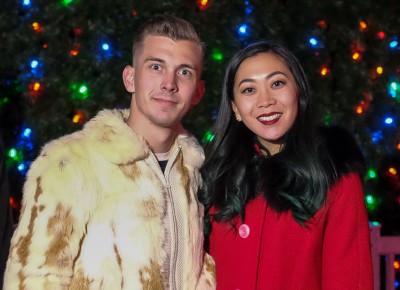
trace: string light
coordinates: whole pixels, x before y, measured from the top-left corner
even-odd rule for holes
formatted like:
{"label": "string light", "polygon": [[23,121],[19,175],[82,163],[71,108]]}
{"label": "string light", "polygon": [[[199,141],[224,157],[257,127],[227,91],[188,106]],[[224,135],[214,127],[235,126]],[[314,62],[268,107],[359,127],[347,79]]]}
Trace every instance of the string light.
{"label": "string light", "polygon": [[380,76],[383,72],[383,67],[381,66],[378,66],[376,69],[376,71]]}
{"label": "string light", "polygon": [[222,52],[218,49],[214,48],[212,51],[212,55],[211,53],[212,59],[213,59],[220,62],[221,61],[223,60],[223,56]]}
{"label": "string light", "polygon": [[360,105],[358,105],[355,110],[357,114],[363,114],[364,111],[362,106]]}
{"label": "string light", "polygon": [[41,84],[38,82],[36,82],[30,85],[32,86],[30,87],[32,90],[37,92],[38,91],[41,89]]}
{"label": "string light", "polygon": [[31,68],[34,69],[38,67],[39,63],[37,60],[32,60],[30,64]]}
{"label": "string light", "polygon": [[313,37],[309,39],[309,44],[310,42],[311,47],[317,47],[318,43],[318,40],[315,38]]}
{"label": "string light", "polygon": [[389,47],[393,49],[397,47],[398,46],[398,42],[397,39],[392,40],[389,44]]}
{"label": "string light", "polygon": [[383,40],[386,36],[385,32],[381,31],[380,30],[377,34],[377,37],[382,40],[382,38]]}
{"label": "string light", "polygon": [[202,139],[203,143],[211,143],[213,140],[215,136],[214,135],[211,131],[207,131],[204,135]]}
{"label": "string light", "polygon": [[252,13],[253,11],[253,7],[250,3],[250,2],[246,0],[245,2],[244,0],[245,5],[246,5],[245,9],[245,13],[248,15]]}
{"label": "string light", "polygon": [[104,60],[112,57],[113,55],[113,51],[111,46],[109,42],[103,41],[105,42],[101,42],[100,46],[100,50],[97,55],[97,60],[100,62],[104,61]]}
{"label": "string light", "polygon": [[324,124],[327,126],[331,125],[332,121],[332,115],[330,114],[325,114],[324,117]]}
{"label": "string light", "polygon": [[64,7],[65,5],[65,7],[70,5],[74,0],[62,0],[61,2]]}
{"label": "string light", "polygon": [[372,194],[369,194],[365,196],[365,198],[366,206],[369,212],[373,212],[377,209],[378,205],[378,201],[377,200]]}
{"label": "string light", "polygon": [[29,85],[29,95],[32,97],[36,97],[40,95],[43,90],[43,85],[39,82],[34,82]]}
{"label": "string light", "polygon": [[378,143],[381,139],[382,141],[383,135],[381,130],[380,130],[373,132],[371,135],[372,138],[371,138],[374,143]]}
{"label": "string light", "polygon": [[32,22],[32,26],[34,30],[34,31],[39,32],[40,32],[44,29],[43,28],[38,22],[34,22],[33,24]]}
{"label": "string light", "polygon": [[208,8],[210,5],[210,1],[208,0],[198,0],[198,6],[200,10],[204,10]]}
{"label": "string light", "polygon": [[89,90],[86,84],[79,84],[75,83],[71,85],[70,88],[72,92],[72,98],[76,100],[80,100],[87,99],[89,96]]}
{"label": "string light", "polygon": [[17,166],[19,167],[17,167],[20,172],[24,172],[26,168],[25,164],[23,163],[22,163]]}
{"label": "string light", "polygon": [[110,47],[108,43],[103,43],[102,46],[101,46],[104,51],[107,51],[111,48]]}
{"label": "string light", "polygon": [[15,148],[11,148],[8,152],[8,156],[13,159],[16,159],[17,155],[17,150]]}
{"label": "string light", "polygon": [[364,21],[360,21],[359,24],[359,30],[361,31],[365,31],[367,28],[367,23]]}
{"label": "string light", "polygon": [[329,72],[330,71],[328,67],[324,66],[323,66],[320,71],[320,73],[322,76],[326,76]]}
{"label": "string light", "polygon": [[77,56],[79,54],[79,50],[77,49],[71,49],[70,51],[70,55],[73,56]]}
{"label": "string light", "polygon": [[83,29],[79,27],[75,27],[73,31],[75,36],[80,36],[82,34],[83,30]]}
{"label": "string light", "polygon": [[42,69],[41,70],[42,64],[39,60],[35,59],[31,59],[33,60],[30,60],[28,65],[30,68],[30,73],[31,74],[27,73],[26,78],[28,79],[33,77],[36,79],[40,79],[42,78],[44,73]]}
{"label": "string light", "polygon": [[386,123],[384,124],[391,125],[392,124],[394,120],[393,119],[392,117],[386,117],[384,121]]}
{"label": "string light", "polygon": [[358,52],[354,52],[352,55],[353,60],[357,60],[357,61],[361,60],[361,54]]}
{"label": "string light", "polygon": [[248,32],[249,28],[247,24],[244,24],[240,25],[237,31],[239,35],[243,36],[247,36],[249,34]]}
{"label": "string light", "polygon": [[17,202],[16,201],[13,197],[10,197],[9,202],[11,207],[15,209],[19,207]]}
{"label": "string light", "polygon": [[2,106],[7,103],[9,102],[9,98],[5,97],[3,98],[1,98],[0,101],[0,106]]}
{"label": "string light", "polygon": [[327,27],[327,22],[324,20],[319,20],[317,23],[318,26],[324,29],[328,28]]}
{"label": "string light", "polygon": [[86,118],[85,114],[80,110],[77,110],[77,111],[72,118],[72,122],[76,124],[82,124]]}
{"label": "string light", "polygon": [[380,226],[380,223],[376,221],[373,221],[369,223],[373,226]]}
{"label": "string light", "polygon": [[27,138],[31,136],[32,130],[30,128],[26,128],[24,129],[22,135],[23,133],[23,136]]}
{"label": "string light", "polygon": [[389,83],[388,88],[388,93],[391,97],[396,98],[398,94],[400,91],[400,84],[398,82],[392,81],[393,82]]}
{"label": "string light", "polygon": [[392,175],[397,175],[397,171],[396,168],[392,167],[391,166],[388,170],[388,173]]}
{"label": "string light", "polygon": [[377,175],[375,170],[373,169],[368,169],[367,173],[366,175],[367,179],[375,179]]}

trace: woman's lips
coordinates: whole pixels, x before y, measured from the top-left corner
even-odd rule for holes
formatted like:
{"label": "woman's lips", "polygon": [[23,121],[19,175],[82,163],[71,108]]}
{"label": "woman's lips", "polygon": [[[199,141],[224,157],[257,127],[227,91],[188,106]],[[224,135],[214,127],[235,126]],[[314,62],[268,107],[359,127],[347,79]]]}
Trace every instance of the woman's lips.
{"label": "woman's lips", "polygon": [[272,125],[278,122],[280,118],[283,114],[282,113],[274,112],[273,113],[265,114],[263,114],[257,117],[258,121],[265,125]]}

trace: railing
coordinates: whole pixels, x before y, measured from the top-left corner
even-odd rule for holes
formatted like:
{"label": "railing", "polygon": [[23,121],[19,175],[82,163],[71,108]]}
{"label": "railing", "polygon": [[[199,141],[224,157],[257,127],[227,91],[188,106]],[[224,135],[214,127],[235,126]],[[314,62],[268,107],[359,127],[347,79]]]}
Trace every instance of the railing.
{"label": "railing", "polygon": [[395,270],[393,265],[395,260],[395,255],[400,255],[400,236],[381,236],[380,233],[381,225],[376,222],[371,222],[370,225],[371,247],[374,277],[374,290],[381,290],[380,286],[381,282],[380,268],[381,255],[385,256],[386,266],[385,264],[386,290],[395,290]]}

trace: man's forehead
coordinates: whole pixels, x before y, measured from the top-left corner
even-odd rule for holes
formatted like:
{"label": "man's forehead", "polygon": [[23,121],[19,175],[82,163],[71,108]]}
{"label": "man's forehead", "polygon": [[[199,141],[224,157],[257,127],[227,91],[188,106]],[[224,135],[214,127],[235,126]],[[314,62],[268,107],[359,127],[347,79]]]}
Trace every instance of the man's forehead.
{"label": "man's forehead", "polygon": [[137,53],[136,56],[137,61],[140,57],[140,62],[142,62],[153,59],[154,60],[159,60],[163,62],[174,63],[177,65],[186,65],[190,66],[197,67],[201,66],[202,61],[202,57],[201,46],[197,43],[193,41],[187,40],[174,40],[170,38],[163,36],[156,36],[150,35],[145,38],[143,45]]}

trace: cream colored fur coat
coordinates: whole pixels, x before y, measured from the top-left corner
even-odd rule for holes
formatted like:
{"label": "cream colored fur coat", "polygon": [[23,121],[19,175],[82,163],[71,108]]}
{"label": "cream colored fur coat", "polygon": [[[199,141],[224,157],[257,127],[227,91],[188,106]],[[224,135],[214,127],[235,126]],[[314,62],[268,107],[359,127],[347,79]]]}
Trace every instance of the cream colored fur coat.
{"label": "cream colored fur coat", "polygon": [[104,110],[86,124],[83,130],[51,142],[44,147],[41,154],[30,168],[24,188],[23,205],[19,224],[13,236],[5,277],[4,290],[25,289],[81,289],[111,290],[118,289],[168,289],[169,266],[164,264],[169,258],[166,242],[169,221],[165,221],[167,203],[173,200],[183,212],[180,246],[183,253],[183,265],[172,270],[180,269],[181,282],[179,287],[189,290],[198,289],[215,289],[215,269],[213,260],[203,250],[202,220],[203,208],[198,202],[196,194],[201,180],[198,171],[204,157],[202,149],[195,139],[182,132],[172,150],[176,152],[172,166],[168,165],[171,182],[163,176],[155,158],[144,140],[130,129],[124,121],[128,116],[128,111]]}

